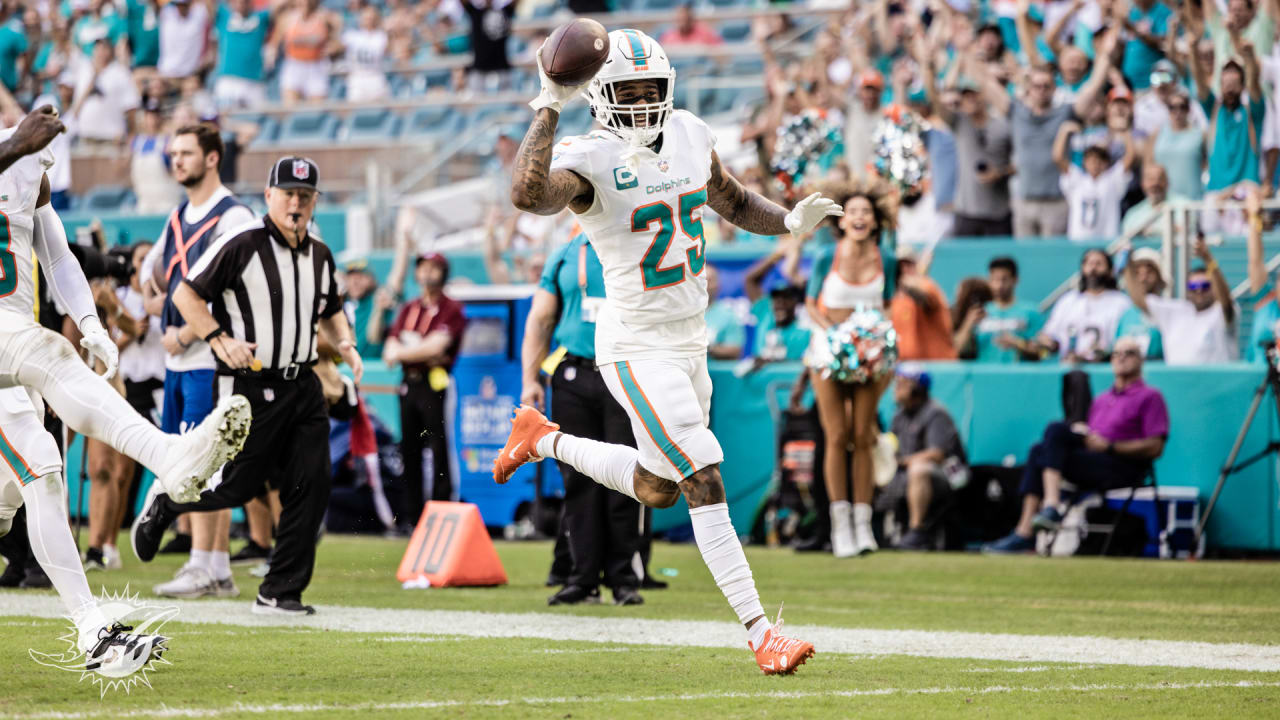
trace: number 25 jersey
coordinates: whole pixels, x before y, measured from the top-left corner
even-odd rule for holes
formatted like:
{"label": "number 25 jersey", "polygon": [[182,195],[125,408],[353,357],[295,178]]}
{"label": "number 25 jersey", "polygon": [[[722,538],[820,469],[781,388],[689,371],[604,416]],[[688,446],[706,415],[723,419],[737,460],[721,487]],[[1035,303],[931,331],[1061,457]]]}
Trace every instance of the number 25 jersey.
{"label": "number 25 jersey", "polygon": [[[33,317],[35,304],[33,245],[34,214],[43,175],[54,163],[53,153],[48,146],[38,153],[21,158],[0,174],[0,309],[16,313],[28,318]],[[16,127],[0,131],[0,141],[6,140],[16,132]]]}
{"label": "number 25 jersey", "polygon": [[591,208],[576,216],[602,263],[607,300],[596,325],[596,361],[602,364],[628,359],[693,357],[706,356],[707,338],[704,314],[708,305],[705,270],[705,239],[702,222],[715,138],[706,124],[686,111],[674,111],[664,128],[660,153],[641,149],[637,158],[626,157],[630,147],[624,141],[602,130],[562,140],[553,150],[551,169],[569,169],[587,180],[595,190]]}

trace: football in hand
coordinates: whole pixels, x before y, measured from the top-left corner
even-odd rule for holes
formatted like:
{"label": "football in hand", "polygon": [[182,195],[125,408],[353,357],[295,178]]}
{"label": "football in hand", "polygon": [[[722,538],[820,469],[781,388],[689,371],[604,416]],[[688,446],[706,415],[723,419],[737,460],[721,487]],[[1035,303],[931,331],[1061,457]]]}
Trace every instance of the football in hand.
{"label": "football in hand", "polygon": [[608,33],[602,24],[592,19],[578,18],[556,29],[539,50],[542,68],[550,80],[562,86],[577,86],[589,82],[601,68],[607,58],[610,49]]}

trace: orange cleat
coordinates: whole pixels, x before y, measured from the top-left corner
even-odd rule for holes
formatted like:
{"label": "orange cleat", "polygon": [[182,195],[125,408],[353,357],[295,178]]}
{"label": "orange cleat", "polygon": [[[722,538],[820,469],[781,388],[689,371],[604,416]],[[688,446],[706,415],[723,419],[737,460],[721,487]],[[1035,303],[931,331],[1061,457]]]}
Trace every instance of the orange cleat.
{"label": "orange cleat", "polygon": [[815,649],[812,643],[782,636],[782,609],[780,605],[776,623],[767,631],[759,648],[754,650],[758,666],[767,675],[791,675],[808,659],[815,655]]}
{"label": "orange cleat", "polygon": [[549,433],[558,430],[560,426],[551,422],[536,409],[530,406],[522,405],[515,412],[512,421],[512,429],[506,444],[495,459],[493,466],[493,477],[498,484],[505,484],[519,467],[529,462],[535,462],[542,459],[536,452],[536,446],[539,440]]}

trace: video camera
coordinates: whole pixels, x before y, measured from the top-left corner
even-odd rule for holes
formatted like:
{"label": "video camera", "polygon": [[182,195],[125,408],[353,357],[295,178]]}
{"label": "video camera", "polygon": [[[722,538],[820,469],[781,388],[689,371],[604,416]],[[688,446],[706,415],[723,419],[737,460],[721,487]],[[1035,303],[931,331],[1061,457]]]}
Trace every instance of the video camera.
{"label": "video camera", "polygon": [[115,279],[119,285],[128,285],[134,273],[132,258],[132,248],[127,246],[117,246],[104,253],[91,246],[71,244],[70,251],[76,258],[87,279],[92,280],[109,277]]}

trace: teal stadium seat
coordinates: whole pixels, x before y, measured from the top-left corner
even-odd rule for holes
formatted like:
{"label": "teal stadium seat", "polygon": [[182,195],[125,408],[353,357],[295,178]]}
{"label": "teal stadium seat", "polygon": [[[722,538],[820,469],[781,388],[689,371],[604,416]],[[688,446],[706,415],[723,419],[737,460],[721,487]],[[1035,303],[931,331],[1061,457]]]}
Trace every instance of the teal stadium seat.
{"label": "teal stadium seat", "polygon": [[452,108],[444,106],[429,106],[415,110],[411,113],[403,131],[403,138],[408,139],[435,139],[445,137],[459,131],[461,114]]}
{"label": "teal stadium seat", "polygon": [[747,41],[751,32],[751,22],[744,20],[742,21],[733,21],[724,23],[718,28],[722,37],[726,43],[737,43]]}
{"label": "teal stadium seat", "polygon": [[111,213],[120,212],[132,209],[136,202],[136,198],[132,190],[128,187],[120,185],[100,185],[89,190],[83,197],[77,209],[89,213]]}
{"label": "teal stadium seat", "polygon": [[644,10],[652,12],[661,11],[672,11],[686,0],[638,0],[637,5],[634,9],[639,10]]}
{"label": "teal stadium seat", "polygon": [[384,108],[367,108],[352,112],[343,123],[338,133],[338,140],[350,142],[380,142],[393,139],[399,134],[403,121],[402,117]]}
{"label": "teal stadium seat", "polygon": [[284,120],[280,131],[279,140],[280,144],[315,144],[329,142],[335,139],[336,132],[339,124],[337,118],[325,112],[305,111],[289,115]]}

